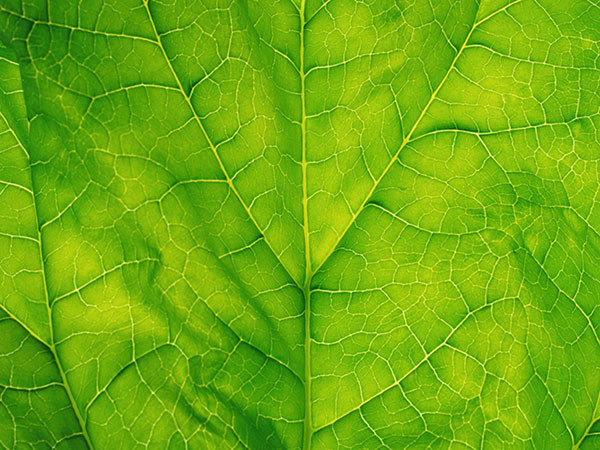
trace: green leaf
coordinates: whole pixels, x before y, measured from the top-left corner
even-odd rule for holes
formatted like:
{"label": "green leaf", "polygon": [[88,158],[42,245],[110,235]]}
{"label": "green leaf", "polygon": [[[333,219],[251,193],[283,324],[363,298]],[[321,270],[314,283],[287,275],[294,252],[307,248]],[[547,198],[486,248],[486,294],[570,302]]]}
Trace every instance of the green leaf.
{"label": "green leaf", "polygon": [[0,9],[0,121],[0,448],[313,449],[354,448],[595,449],[600,443],[600,7],[596,0],[441,0],[437,1],[259,0],[1,0]]}

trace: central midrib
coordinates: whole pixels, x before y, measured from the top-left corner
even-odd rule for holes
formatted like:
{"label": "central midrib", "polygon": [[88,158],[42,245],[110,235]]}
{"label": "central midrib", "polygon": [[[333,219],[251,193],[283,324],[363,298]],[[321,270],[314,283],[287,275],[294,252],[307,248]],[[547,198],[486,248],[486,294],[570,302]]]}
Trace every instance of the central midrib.
{"label": "central midrib", "polygon": [[310,350],[311,340],[310,322],[311,308],[310,290],[312,275],[311,261],[309,243],[308,210],[306,140],[306,106],[305,83],[305,70],[304,61],[305,43],[304,39],[305,31],[305,8],[306,0],[302,0],[299,13],[300,19],[300,64],[299,71],[301,82],[301,143],[302,165],[302,183],[303,223],[305,262],[305,272],[303,290],[303,295],[305,304],[304,313],[304,391],[304,411],[303,450],[311,449],[311,439],[313,432],[312,424],[311,371],[311,354]]}

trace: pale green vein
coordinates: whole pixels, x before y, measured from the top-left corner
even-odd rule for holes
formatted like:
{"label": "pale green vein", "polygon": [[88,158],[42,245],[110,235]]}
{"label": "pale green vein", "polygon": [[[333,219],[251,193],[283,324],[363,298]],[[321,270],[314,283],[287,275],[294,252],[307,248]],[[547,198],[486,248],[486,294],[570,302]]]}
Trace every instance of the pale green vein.
{"label": "pale green vein", "polygon": [[579,449],[582,444],[587,437],[592,435],[591,430],[593,426],[599,418],[600,412],[600,394],[597,399],[596,403],[590,422],[586,428],[580,439],[573,445],[573,450]]}
{"label": "pale green vein", "polygon": [[358,411],[364,406],[375,399],[384,395],[388,392],[397,387],[401,386],[402,382],[417,371],[424,363],[428,362],[433,355],[445,346],[447,346],[449,341],[464,324],[469,318],[474,316],[480,312],[497,304],[504,301],[510,301],[513,299],[498,299],[498,300],[485,304],[473,310],[468,312],[452,330],[443,341],[429,352],[425,354],[423,358],[417,363],[401,377],[388,386],[375,393],[358,405],[352,408],[340,416],[323,425],[316,430],[315,433],[327,428]]}
{"label": "pale green vein", "polygon": [[303,291],[305,305],[304,318],[304,364],[305,368],[304,379],[304,405],[305,415],[303,433],[303,450],[310,450],[313,431],[312,424],[311,367],[311,330],[310,326],[311,312],[311,287],[312,275],[309,237],[308,206],[306,128],[306,108],[305,67],[304,63],[305,51],[305,8],[306,0],[302,0],[299,12],[300,20],[300,68],[301,90],[301,138],[302,172],[303,227],[305,247],[305,277]]}
{"label": "pale green vein", "polygon": [[[53,325],[53,312],[51,304],[46,275],[46,271],[42,246],[42,241],[39,218],[37,208],[36,200],[34,195],[32,195],[33,210],[34,218],[36,226],[42,277],[44,289],[44,301],[47,309],[48,323],[50,335],[50,341],[47,345],[55,360],[61,379],[62,384],[66,393],[82,432],[83,437],[90,450],[94,448],[86,428],[86,424],[82,416],[77,403],[72,392],[64,369],[57,350],[55,341]],[[29,175],[31,184],[33,188],[33,178],[30,168]],[[30,157],[24,146],[20,143],[29,161]],[[33,333],[32,336],[36,337]]]}
{"label": "pale green vein", "polygon": [[[208,134],[201,119],[197,113],[191,101],[190,97],[186,92],[180,78],[175,70],[163,44],[148,4],[148,0],[143,0],[143,4],[156,39],[154,43],[158,46],[173,77],[181,94],[194,118],[199,127],[202,134],[209,146],[218,164],[220,169],[226,178],[226,182],[231,190],[235,195],[246,213],[254,225],[265,238],[265,242],[275,257],[279,260],[280,255],[276,252],[265,235],[264,231],[243,199],[227,170],[214,144]],[[283,263],[281,263],[282,267],[298,287],[302,289],[301,284],[292,276]]]}
{"label": "pale green vein", "polygon": [[94,448],[87,432],[85,420],[84,421],[76,401],[69,386],[66,374],[56,348],[53,326],[52,308],[50,304],[50,300],[43,253],[41,243],[41,234],[39,228],[39,223],[36,202],[35,204],[35,197],[33,202],[34,206],[35,221],[37,225],[40,251],[40,260],[42,268],[42,275],[44,288],[45,302],[47,307],[50,336],[50,349],[56,361],[57,365],[65,391],[73,408],[77,420],[81,428],[83,437],[91,450]]}
{"label": "pale green vein", "polygon": [[[63,366],[57,351],[54,335],[52,313],[52,309],[46,276],[46,271],[42,246],[42,239],[39,218],[35,196],[33,192],[34,183],[31,168],[31,158],[25,146],[17,134],[9,126],[9,129],[28,160],[30,169],[28,172],[30,185],[32,186],[31,194],[34,219],[36,226],[37,237],[36,241],[38,245],[42,279],[44,288],[44,301],[46,305],[50,338],[50,342],[45,344],[53,355],[60,375],[62,384],[73,409],[75,415],[81,429],[82,435],[88,446],[92,450],[93,446],[87,431],[86,426],[70,388]],[[18,319],[3,308],[10,316],[20,324],[35,338],[41,342],[44,342],[39,336],[32,332],[26,327]]]}
{"label": "pale green vein", "polygon": [[[94,30],[57,23],[50,22],[46,21],[36,20],[33,23],[55,28],[78,32],[110,38],[115,38],[137,40],[155,44],[155,42],[150,39],[140,36],[107,32],[108,31],[102,31]],[[8,10],[0,6],[0,11],[6,12],[6,13],[23,20],[32,20],[24,15],[15,13],[14,11]]]}
{"label": "pale green vein", "polygon": [[18,324],[32,337],[39,342],[44,346],[49,348],[49,343],[43,339],[35,332],[29,327],[10,311],[10,310],[0,303],[0,310],[7,314],[9,318]]}
{"label": "pale green vein", "polygon": [[314,274],[318,272],[333,253],[365,207],[381,182],[385,176],[394,165],[403,149],[412,141],[419,138],[419,136],[412,137],[414,134],[448,78],[453,71],[460,57],[464,51],[473,33],[480,25],[493,17],[497,14],[522,1],[523,0],[517,0],[496,11],[474,23],[452,61],[446,73],[436,88],[431,95],[426,105],[390,160],[365,197],[361,204],[352,215],[351,219],[339,235],[337,239],[326,255],[314,270]]}

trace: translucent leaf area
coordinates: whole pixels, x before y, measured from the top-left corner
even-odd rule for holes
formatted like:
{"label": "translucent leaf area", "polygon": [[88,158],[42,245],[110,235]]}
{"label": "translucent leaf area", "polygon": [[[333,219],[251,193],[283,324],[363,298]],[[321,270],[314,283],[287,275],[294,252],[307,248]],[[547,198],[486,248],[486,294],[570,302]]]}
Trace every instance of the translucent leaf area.
{"label": "translucent leaf area", "polygon": [[181,450],[478,449],[600,449],[600,2],[589,0],[0,0],[0,449]]}

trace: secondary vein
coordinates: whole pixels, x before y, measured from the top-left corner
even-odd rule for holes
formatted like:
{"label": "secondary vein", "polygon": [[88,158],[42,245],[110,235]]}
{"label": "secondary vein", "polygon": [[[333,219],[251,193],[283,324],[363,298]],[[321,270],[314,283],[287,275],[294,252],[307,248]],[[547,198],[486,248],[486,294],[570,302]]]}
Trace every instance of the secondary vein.
{"label": "secondary vein", "polygon": [[283,269],[298,288],[303,290],[303,287],[291,274],[280,259],[280,255],[275,250],[270,243],[262,229],[234,184],[232,179],[225,167],[223,162],[202,121],[198,115],[191,101],[190,97],[185,90],[177,73],[162,43],[161,37],[157,29],[148,4],[148,0],[142,0],[151,26],[156,39],[155,43],[159,48],[162,53],[165,60],[181,94],[189,108],[191,113],[198,125],[202,134],[209,146],[224,176],[229,187],[240,203],[253,224],[265,239],[263,239],[271,251],[281,264]]}
{"label": "secondary vein", "polygon": [[409,131],[400,144],[398,148],[369,191],[361,204],[351,218],[346,226],[339,235],[327,254],[314,269],[312,273],[317,273],[333,253],[350,228],[355,222],[358,216],[364,209],[366,205],[385,176],[397,160],[400,154],[405,147],[415,139],[420,136],[412,137],[418,128],[426,114],[454,69],[458,60],[464,51],[471,37],[472,33],[476,30],[478,26],[502,11],[515,4],[523,0],[515,0],[501,9],[494,12],[474,23],[464,40],[461,46],[457,51],[446,73],[436,88],[432,93],[427,103]]}
{"label": "secondary vein", "polygon": [[[47,311],[50,337],[50,341],[47,345],[55,360],[61,379],[61,383],[63,386],[70,403],[82,432],[82,436],[90,450],[95,449],[87,431],[86,424],[80,411],[67,380],[67,376],[57,351],[53,327],[53,314],[46,275],[46,271],[42,246],[42,240],[40,228],[40,224],[36,201],[33,193],[34,187],[33,182],[33,178],[30,167],[29,175],[32,191],[32,195],[33,211],[36,227],[42,278],[44,289],[44,299]],[[31,167],[31,159],[29,154],[25,149],[25,147],[21,144],[27,156],[30,165]],[[35,333],[31,335],[39,340]]]}

